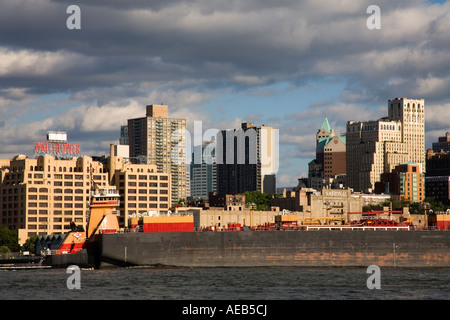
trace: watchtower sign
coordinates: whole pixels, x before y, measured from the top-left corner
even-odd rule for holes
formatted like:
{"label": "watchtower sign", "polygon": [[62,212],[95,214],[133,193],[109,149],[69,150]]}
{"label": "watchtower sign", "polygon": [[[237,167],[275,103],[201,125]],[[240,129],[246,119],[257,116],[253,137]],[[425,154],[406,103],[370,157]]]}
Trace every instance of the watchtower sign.
{"label": "watchtower sign", "polygon": [[80,155],[80,145],[76,143],[67,143],[67,134],[64,132],[55,132],[51,131],[47,133],[47,142],[34,142],[34,151],[35,155],[52,155],[60,159],[69,159]]}

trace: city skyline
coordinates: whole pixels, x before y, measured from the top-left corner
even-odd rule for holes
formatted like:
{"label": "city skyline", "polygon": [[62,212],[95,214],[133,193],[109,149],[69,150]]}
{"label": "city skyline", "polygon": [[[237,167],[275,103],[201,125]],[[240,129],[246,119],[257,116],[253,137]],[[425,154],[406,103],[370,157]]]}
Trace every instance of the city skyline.
{"label": "city skyline", "polygon": [[14,1],[6,0],[0,6],[0,159],[9,159],[18,154],[32,155],[34,141],[42,140],[47,131],[66,131],[70,142],[80,143],[83,155],[107,155],[110,143],[117,143],[120,137],[120,126],[126,124],[127,119],[142,117],[148,104],[166,104],[170,109],[169,117],[186,119],[189,131],[194,121],[202,121],[204,131],[210,128],[225,129],[238,128],[243,121],[280,129],[280,163],[277,186],[294,186],[299,178],[307,175],[307,165],[315,156],[315,134],[326,115],[337,135],[344,133],[347,120],[361,121],[378,119],[384,116],[388,99],[397,98],[424,99],[427,106],[425,117],[425,148],[431,148],[432,143],[449,130],[450,94],[446,89],[450,81],[450,58],[447,53],[450,46],[450,2],[413,1],[381,2],[381,30],[369,30],[366,26],[368,1],[333,4],[314,1],[272,3],[256,1],[241,3],[228,2],[176,1],[168,3],[119,2],[80,1],[81,15],[81,30],[68,30],[66,26],[68,1],[25,1],[19,6]]}

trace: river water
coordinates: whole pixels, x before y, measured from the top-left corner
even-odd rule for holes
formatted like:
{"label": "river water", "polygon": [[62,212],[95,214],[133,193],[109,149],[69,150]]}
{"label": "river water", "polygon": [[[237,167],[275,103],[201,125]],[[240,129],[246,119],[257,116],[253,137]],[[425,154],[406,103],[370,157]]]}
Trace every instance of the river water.
{"label": "river water", "polygon": [[[259,300],[358,300],[450,300],[450,268],[380,268],[378,282],[380,288],[368,289],[368,279],[373,275],[365,268],[307,268],[303,267],[295,268],[288,267],[264,268],[146,268],[116,268],[96,270],[79,270],[76,281],[69,277],[76,274],[63,269],[5,270],[0,271],[0,300],[63,300],[67,299],[102,300]],[[78,283],[79,288],[69,289],[70,284]]]}

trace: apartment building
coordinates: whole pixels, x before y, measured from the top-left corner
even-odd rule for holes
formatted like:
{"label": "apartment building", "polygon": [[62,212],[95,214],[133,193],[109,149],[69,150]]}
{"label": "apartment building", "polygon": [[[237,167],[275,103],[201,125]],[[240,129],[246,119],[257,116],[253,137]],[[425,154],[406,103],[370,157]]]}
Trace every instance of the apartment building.
{"label": "apartment building", "polygon": [[405,163],[396,166],[392,172],[388,173],[383,173],[381,176],[381,181],[376,183],[376,193],[382,193],[389,194],[400,200],[408,200],[412,202],[422,202],[425,198],[425,175],[423,172],[422,164],[410,163]]}
{"label": "apartment building", "polygon": [[[186,199],[187,194],[186,137],[186,120],[182,119],[168,118],[168,105],[148,105],[146,108],[147,112],[145,117],[133,119],[128,119],[128,130],[127,130],[130,158],[133,163],[150,164],[156,165],[157,172],[170,174],[172,178],[172,194],[171,196],[173,204],[182,199]],[[121,132],[125,132],[124,127]]]}

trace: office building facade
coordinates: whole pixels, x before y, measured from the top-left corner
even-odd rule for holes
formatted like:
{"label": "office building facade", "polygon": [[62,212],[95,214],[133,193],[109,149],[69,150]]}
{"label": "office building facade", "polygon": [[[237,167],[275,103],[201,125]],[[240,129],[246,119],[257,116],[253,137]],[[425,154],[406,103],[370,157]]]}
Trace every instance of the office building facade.
{"label": "office building facade", "polygon": [[423,99],[416,99],[396,98],[388,101],[388,116],[374,121],[348,121],[346,133],[346,154],[347,186],[361,192],[373,192],[376,182],[380,181],[381,174],[391,172],[397,165],[408,162],[418,163],[425,169],[425,107]]}
{"label": "office building facade", "polygon": [[111,145],[111,155],[108,160],[108,167],[110,184],[115,186],[120,195],[119,218],[119,227],[128,227],[129,218],[135,213],[158,212],[164,214],[168,213],[171,206],[171,177],[169,173],[165,173],[157,172],[157,165],[147,164],[134,164],[125,160],[125,158],[113,155],[114,147],[115,146]]}
{"label": "office building facade", "polygon": [[0,223],[10,228],[19,231],[19,243],[23,243],[28,237],[35,235],[43,235],[55,233],[64,233],[70,230],[70,222],[74,222],[78,225],[86,226],[91,191],[96,188],[103,188],[109,186],[108,171],[102,163],[95,161],[90,157],[81,157],[68,160],[59,160],[50,155],[43,155],[33,159],[23,156],[17,156],[10,160],[0,160],[0,197],[1,201],[0,212]]}
{"label": "office building facade", "polygon": [[426,196],[434,198],[438,202],[440,202],[445,205],[450,205],[450,150],[446,150],[447,142],[448,132],[445,137],[439,137],[438,142],[433,143],[433,150],[428,148],[426,158],[426,167],[427,169],[425,181],[426,187]]}
{"label": "office building facade", "polygon": [[13,230],[18,230],[19,236],[19,243],[24,243],[29,236],[67,233],[71,228],[71,222],[81,226],[86,227],[89,217],[89,205],[92,192],[96,189],[103,189],[115,186],[121,197],[120,206],[118,210],[119,227],[127,227],[128,218],[131,214],[152,211],[167,213],[171,205],[171,178],[169,173],[158,173],[155,165],[135,164],[126,161],[125,158],[114,154],[114,146],[111,146],[111,156],[104,161],[95,161],[90,157],[85,156],[71,159],[57,159],[51,155],[42,155],[32,159],[25,156],[17,156],[10,160],[0,160],[0,224],[4,225]]}

